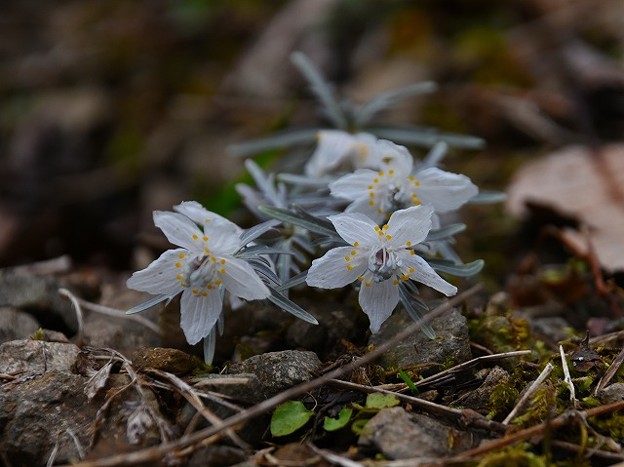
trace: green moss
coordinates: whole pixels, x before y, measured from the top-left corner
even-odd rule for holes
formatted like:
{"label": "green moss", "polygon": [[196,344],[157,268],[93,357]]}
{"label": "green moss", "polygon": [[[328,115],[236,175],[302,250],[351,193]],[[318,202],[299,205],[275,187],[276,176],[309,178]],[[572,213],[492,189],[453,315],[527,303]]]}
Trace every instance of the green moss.
{"label": "green moss", "polygon": [[497,353],[525,349],[529,347],[530,328],[526,319],[514,317],[509,310],[503,315],[484,315],[469,322],[471,339],[484,345],[491,350]]}
{"label": "green moss", "polygon": [[557,407],[557,387],[550,382],[546,382],[537,389],[531,400],[531,402],[524,413],[512,421],[515,425],[528,426],[538,423],[541,423],[552,415],[551,411]]}
{"label": "green moss", "polygon": [[489,454],[482,458],[476,467],[545,467],[549,464],[544,456],[539,456],[531,452],[526,450],[526,445],[520,445],[509,449]]}
{"label": "green moss", "polygon": [[587,419],[589,424],[600,433],[610,437],[620,443],[624,442],[624,413],[617,412],[608,416],[600,417],[591,417]]}
{"label": "green moss", "polygon": [[493,419],[498,415],[507,413],[512,409],[514,404],[518,397],[519,393],[510,381],[505,381],[498,385],[491,393],[489,399],[491,409],[487,416],[488,418]]}

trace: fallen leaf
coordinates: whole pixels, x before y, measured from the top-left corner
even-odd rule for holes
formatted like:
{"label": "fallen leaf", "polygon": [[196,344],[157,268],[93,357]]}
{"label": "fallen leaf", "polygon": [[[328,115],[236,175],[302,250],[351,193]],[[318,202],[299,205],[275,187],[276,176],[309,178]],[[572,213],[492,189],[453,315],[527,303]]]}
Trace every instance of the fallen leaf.
{"label": "fallen leaf", "polygon": [[527,203],[549,207],[567,217],[572,217],[588,228],[587,239],[581,231],[566,227],[563,233],[564,237],[582,252],[587,253],[589,240],[602,267],[609,272],[624,270],[624,249],[622,245],[624,238],[624,168],[624,145],[620,144],[605,145],[597,150],[579,146],[570,146],[527,164],[517,173],[507,191],[508,196],[507,205],[508,210],[512,215],[520,217],[527,215]]}

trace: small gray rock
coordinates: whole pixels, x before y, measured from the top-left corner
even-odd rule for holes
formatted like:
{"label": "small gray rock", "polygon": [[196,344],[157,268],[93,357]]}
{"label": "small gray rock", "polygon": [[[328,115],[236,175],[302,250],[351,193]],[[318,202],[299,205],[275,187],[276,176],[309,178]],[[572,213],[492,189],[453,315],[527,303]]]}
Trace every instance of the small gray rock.
{"label": "small gray rock", "polygon": [[254,374],[250,373],[242,373],[238,374],[209,374],[193,379],[193,383],[194,388],[204,391],[209,391],[221,394],[232,398],[233,400],[252,404],[259,402],[264,399],[263,394],[259,393],[258,388],[260,384],[258,377]]}
{"label": "small gray rock", "polygon": [[12,307],[0,307],[0,343],[6,342],[18,339],[24,339],[33,335],[40,326],[38,322],[33,316],[28,313],[24,312]]}
{"label": "small gray rock", "polygon": [[76,345],[70,343],[50,342],[35,340],[14,340],[0,345],[0,373],[6,373],[10,374],[17,373],[41,374],[45,371],[56,370],[70,373],[75,362],[80,350]]}
{"label": "small gray rock", "polygon": [[269,398],[288,388],[313,378],[321,367],[321,362],[315,353],[307,351],[289,351],[271,352],[251,357],[241,363],[235,364],[228,369],[229,373],[254,373],[260,382],[258,390],[262,398]]}
{"label": "small gray rock", "polygon": [[596,395],[603,404],[608,404],[624,400],[624,383],[613,383],[602,390]]}
{"label": "small gray rock", "polygon": [[[379,361],[382,366],[387,369],[406,368],[424,364],[440,364],[447,366],[459,364],[472,358],[470,346],[468,326],[466,318],[455,309],[453,309],[430,322],[437,338],[431,339],[422,332],[418,332],[404,340],[384,354]],[[370,344],[378,345],[388,340],[413,322],[405,312],[401,311],[390,317],[382,326],[380,332],[370,337]]]}
{"label": "small gray rock", "polygon": [[[410,414],[400,407],[382,409],[365,425],[364,434],[359,437],[358,444],[373,447],[380,451],[384,456],[390,459],[429,458],[440,458],[472,447],[474,440],[470,433],[460,431],[424,415],[416,414]],[[449,446],[449,440],[453,440],[453,445]]]}

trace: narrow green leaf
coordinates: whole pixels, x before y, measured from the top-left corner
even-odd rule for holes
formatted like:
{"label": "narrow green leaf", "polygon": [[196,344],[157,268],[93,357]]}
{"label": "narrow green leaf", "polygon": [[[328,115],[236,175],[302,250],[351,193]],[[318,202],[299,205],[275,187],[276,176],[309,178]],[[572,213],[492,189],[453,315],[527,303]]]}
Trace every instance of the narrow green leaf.
{"label": "narrow green leaf", "polygon": [[414,383],[407,373],[404,370],[400,369],[399,371],[399,375],[404,382],[413,393],[418,394],[418,390]]}
{"label": "narrow green leaf", "polygon": [[324,419],[323,428],[327,431],[335,431],[347,425],[351,418],[353,412],[352,408],[345,407],[340,410],[337,418],[331,418],[326,416]]}
{"label": "narrow green leaf", "polygon": [[276,408],[271,418],[270,429],[272,436],[277,437],[290,435],[306,424],[312,416],[314,412],[307,409],[301,401],[287,401]]}
{"label": "narrow green leaf", "polygon": [[395,396],[391,394],[373,393],[367,395],[365,407],[369,409],[380,409],[392,407],[399,405],[400,403],[399,399]]}
{"label": "narrow green leaf", "polygon": [[472,276],[480,272],[484,265],[484,261],[480,259],[466,264],[454,264],[449,261],[434,259],[427,261],[435,271],[449,274],[460,277],[467,277]]}

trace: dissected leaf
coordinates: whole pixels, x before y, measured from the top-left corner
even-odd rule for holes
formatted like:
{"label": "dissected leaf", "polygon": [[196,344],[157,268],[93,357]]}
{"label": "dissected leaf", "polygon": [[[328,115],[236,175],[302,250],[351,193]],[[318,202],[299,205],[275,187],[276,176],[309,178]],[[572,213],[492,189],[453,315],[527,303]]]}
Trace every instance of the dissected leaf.
{"label": "dissected leaf", "polygon": [[307,409],[303,403],[299,401],[287,401],[276,408],[271,418],[270,429],[272,436],[276,437],[290,435],[305,425],[312,416],[314,412]]}
{"label": "dissected leaf", "polygon": [[348,407],[343,407],[340,411],[337,418],[325,417],[324,419],[323,428],[327,431],[335,431],[346,426],[349,422],[353,413],[353,409]]}

